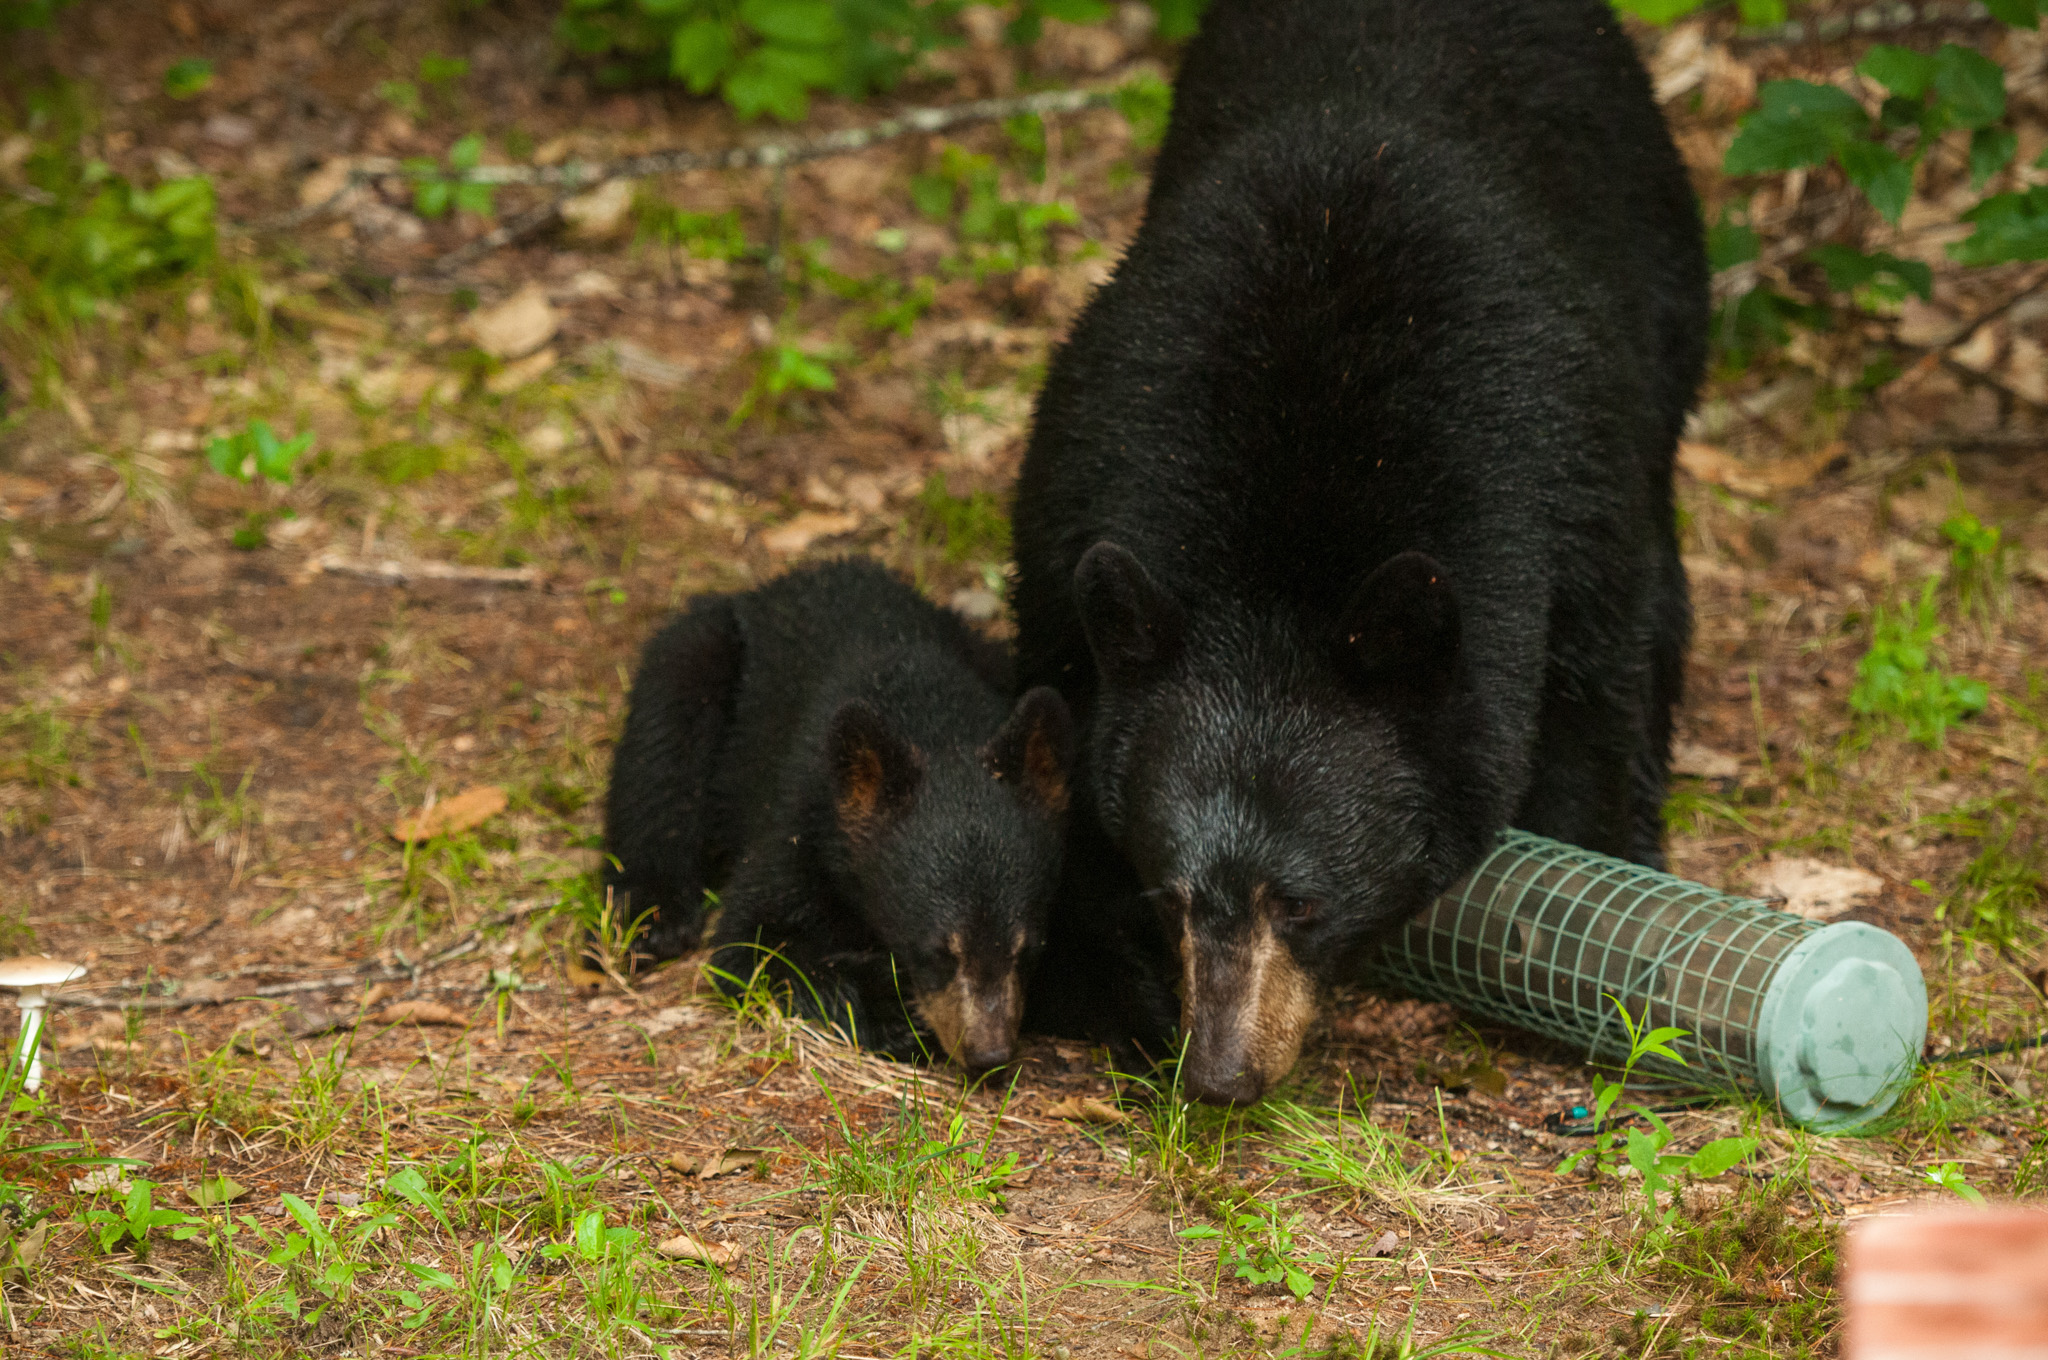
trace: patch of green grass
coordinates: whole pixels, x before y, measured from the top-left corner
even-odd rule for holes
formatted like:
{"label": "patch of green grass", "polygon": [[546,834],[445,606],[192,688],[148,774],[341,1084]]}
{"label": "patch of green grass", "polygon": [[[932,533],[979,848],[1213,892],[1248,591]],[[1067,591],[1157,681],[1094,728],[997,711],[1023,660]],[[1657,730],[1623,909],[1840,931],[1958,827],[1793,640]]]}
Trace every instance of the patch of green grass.
{"label": "patch of green grass", "polygon": [[390,486],[400,486],[426,479],[440,472],[457,469],[467,461],[463,451],[448,446],[414,440],[395,440],[366,447],[358,456],[362,468],[379,481]]}
{"label": "patch of green grass", "polygon": [[680,250],[697,259],[732,261],[744,258],[751,250],[737,209],[712,214],[681,209],[655,194],[644,191],[634,200],[635,243],[670,250]]}
{"label": "patch of green grass", "polygon": [[1873,613],[1871,645],[1858,664],[1856,681],[1848,699],[1852,709],[1866,720],[1883,726],[1902,727],[1911,739],[1931,748],[1943,745],[1948,727],[1982,710],[1989,698],[1985,682],[1950,674],[1941,668],[1941,654],[1936,641],[1944,632],[1936,600],[1939,578],[1929,577],[1915,600],[1876,608]]}
{"label": "patch of green grass", "polygon": [[912,178],[911,197],[918,210],[933,221],[951,224],[965,249],[960,266],[977,278],[1014,271],[1024,266],[1054,263],[1055,255],[1052,232],[1055,227],[1078,228],[1081,218],[1071,203],[1006,199],[1003,195],[995,159],[949,143],[942,149],[937,166]]}
{"label": "patch of green grass", "polygon": [[18,780],[40,791],[61,785],[77,787],[84,781],[78,763],[83,754],[84,739],[75,724],[59,716],[54,705],[25,703],[0,713],[0,780]]}
{"label": "patch of green grass", "polygon": [[958,564],[974,561],[1002,561],[1010,554],[1011,523],[995,493],[983,490],[957,496],[950,493],[943,473],[933,473],[921,491],[916,504],[920,539],[927,545],[941,551],[948,562]]}
{"label": "patch of green grass", "polygon": [[978,1140],[971,1135],[964,1105],[940,1115],[919,1095],[901,1099],[893,1119],[881,1129],[855,1128],[838,1096],[820,1079],[818,1084],[833,1112],[838,1145],[810,1155],[814,1183],[837,1200],[858,1199],[879,1201],[907,1212],[913,1204],[979,1202],[1002,1206],[1005,1187],[1018,1169],[1016,1153],[997,1155],[991,1146],[1002,1116],[990,1120],[987,1134]]}
{"label": "patch of green grass", "polygon": [[735,428],[758,415],[770,424],[790,411],[800,394],[836,391],[839,383],[833,366],[848,357],[839,348],[809,348],[796,343],[779,341],[764,348],[758,361],[754,379],[728,419],[728,426]]}
{"label": "patch of green grass", "polygon": [[1219,1243],[1218,1270],[1229,1269],[1233,1276],[1255,1286],[1281,1284],[1298,1300],[1305,1300],[1316,1288],[1311,1268],[1330,1269],[1331,1263],[1326,1253],[1302,1247],[1295,1241],[1303,1216],[1284,1214],[1279,1208],[1248,1199],[1222,1218],[1220,1225],[1200,1224],[1179,1230],[1176,1236],[1188,1241],[1213,1240]]}
{"label": "patch of green grass", "polygon": [[1940,532],[1949,543],[1948,583],[1962,614],[1988,628],[2010,611],[2011,606],[2005,561],[2010,548],[2000,528],[1983,524],[1973,513],[1960,509],[1940,526]]}
{"label": "patch of green grass", "polygon": [[2037,914],[2048,877],[2044,873],[2042,845],[2026,839],[2018,818],[2008,815],[1994,824],[1980,827],[1982,848],[1964,868],[1954,889],[1937,904],[1934,915],[1947,935],[2009,955],[2020,953],[2040,939],[2044,930]]}
{"label": "patch of green grass", "polygon": [[1839,1318],[1833,1288],[1840,1229],[1820,1218],[1804,1222],[1787,1214],[1791,1189],[1775,1184],[1762,1188],[1747,1184],[1719,1208],[1689,1208],[1653,1272],[1656,1277],[1702,1296],[1695,1327],[1715,1338],[1757,1346],[1770,1356],[1806,1357],[1822,1354]]}

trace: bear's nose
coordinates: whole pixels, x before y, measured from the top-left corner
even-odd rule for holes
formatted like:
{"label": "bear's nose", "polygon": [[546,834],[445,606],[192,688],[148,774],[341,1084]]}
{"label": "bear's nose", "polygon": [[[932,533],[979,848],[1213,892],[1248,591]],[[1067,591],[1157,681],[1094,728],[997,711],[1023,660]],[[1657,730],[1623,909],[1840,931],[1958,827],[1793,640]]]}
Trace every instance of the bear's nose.
{"label": "bear's nose", "polygon": [[971,1040],[964,1047],[961,1056],[962,1065],[973,1071],[983,1072],[1006,1065],[1013,1059],[1012,1046],[1003,1042],[978,1042]]}
{"label": "bear's nose", "polygon": [[1259,1100],[1265,1092],[1265,1083],[1258,1074],[1245,1070],[1232,1073],[1198,1071],[1184,1074],[1184,1089],[1198,1100],[1208,1104],[1230,1106],[1248,1105]]}

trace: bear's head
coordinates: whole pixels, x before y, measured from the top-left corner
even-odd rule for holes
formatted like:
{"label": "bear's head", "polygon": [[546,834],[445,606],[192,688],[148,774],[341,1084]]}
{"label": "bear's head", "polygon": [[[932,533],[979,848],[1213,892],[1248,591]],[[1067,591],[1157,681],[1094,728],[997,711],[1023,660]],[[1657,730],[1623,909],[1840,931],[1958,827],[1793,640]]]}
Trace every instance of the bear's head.
{"label": "bear's head", "polygon": [[1025,694],[993,737],[980,747],[927,751],[912,743],[866,700],[851,700],[836,710],[828,739],[835,816],[844,841],[844,872],[870,928],[895,961],[899,990],[951,1059],[977,1071],[1010,1062],[1023,1012],[1028,975],[1044,945],[1047,916],[1062,864],[1073,739],[1068,707],[1056,691],[1041,687]]}
{"label": "bear's head", "polygon": [[1077,601],[1098,674],[1088,747],[1090,790],[1104,828],[1130,860],[1180,957],[1184,1089],[1204,1100],[1228,1104],[1254,1101],[1291,1068],[1317,1011],[1320,990],[1352,974],[1372,947],[1428,903],[1478,851],[1457,828],[1474,822],[1458,806],[1471,796],[1472,752],[1483,745],[1463,668],[1459,601],[1443,568],[1422,553],[1403,553],[1378,566],[1329,625],[1308,626],[1283,609],[1264,617],[1207,617],[1199,629],[1128,550],[1102,541],[1085,554],[1076,572]]}

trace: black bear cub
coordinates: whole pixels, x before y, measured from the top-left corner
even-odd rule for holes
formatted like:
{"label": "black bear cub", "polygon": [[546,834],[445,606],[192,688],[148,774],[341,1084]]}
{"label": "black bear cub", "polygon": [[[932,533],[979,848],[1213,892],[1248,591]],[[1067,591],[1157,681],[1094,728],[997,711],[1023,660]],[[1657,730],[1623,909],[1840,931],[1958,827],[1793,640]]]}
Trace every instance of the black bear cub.
{"label": "black bear cub", "polygon": [[1004,651],[873,563],[850,559],[795,571],[745,594],[698,597],[645,646],[607,796],[605,885],[622,920],[648,922],[635,948],[660,960],[696,946],[707,916],[706,889],[720,893],[713,965],[728,988],[765,973],[803,1013],[839,1026],[868,1048],[908,1058],[935,1047],[977,1071],[1009,1062],[1062,860],[1072,728],[1058,693],[1036,688],[1010,707],[1010,665]]}
{"label": "black bear cub", "polygon": [[1324,985],[1353,979],[1373,948],[1475,863],[1507,824],[1655,863],[1671,710],[1679,692],[1689,615],[1674,526],[1672,453],[1705,362],[1707,279],[1698,209],[1636,53],[1606,0],[1216,0],[1184,59],[1141,230],[1050,366],[1020,479],[1014,518],[1021,681],[1059,687],[1084,734],[1072,845],[1031,1025],[1173,1050],[1179,1021],[1184,1088],[1214,1102],[1255,1100],[1293,1065]]}

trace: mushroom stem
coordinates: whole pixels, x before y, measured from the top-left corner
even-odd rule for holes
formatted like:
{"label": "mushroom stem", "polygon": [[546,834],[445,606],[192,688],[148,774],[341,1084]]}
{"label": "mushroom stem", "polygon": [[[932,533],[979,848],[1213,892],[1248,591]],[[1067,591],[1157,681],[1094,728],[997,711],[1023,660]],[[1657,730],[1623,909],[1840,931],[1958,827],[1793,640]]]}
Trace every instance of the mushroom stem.
{"label": "mushroom stem", "polygon": [[18,1003],[21,1014],[21,1022],[18,1055],[24,1069],[23,1090],[29,1094],[39,1090],[42,1073],[40,1047],[46,998],[44,989],[39,987],[24,987],[19,990]]}

